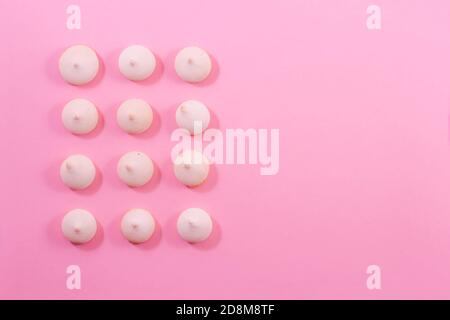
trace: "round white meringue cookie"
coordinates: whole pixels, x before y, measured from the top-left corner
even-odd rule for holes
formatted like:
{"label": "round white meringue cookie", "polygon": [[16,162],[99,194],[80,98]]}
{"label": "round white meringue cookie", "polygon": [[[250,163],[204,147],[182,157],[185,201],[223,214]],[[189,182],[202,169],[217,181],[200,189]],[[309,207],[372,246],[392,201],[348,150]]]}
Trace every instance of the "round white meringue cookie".
{"label": "round white meringue cookie", "polygon": [[176,111],[176,121],[179,127],[186,129],[193,135],[201,134],[209,126],[210,120],[210,113],[208,109],[202,102],[195,100],[188,100],[180,104]]}
{"label": "round white meringue cookie", "polygon": [[66,239],[73,243],[77,244],[81,244],[89,242],[95,236],[97,229],[97,223],[95,218],[89,211],[82,209],[73,209],[67,213],[63,218],[61,225],[61,229],[63,234]]}
{"label": "round white meringue cookie", "polygon": [[180,182],[189,187],[193,187],[199,185],[205,181],[208,175],[209,171],[209,162],[207,158],[200,152],[193,150],[187,150],[180,153],[175,160],[174,165],[174,173],[176,177]]}
{"label": "round white meringue cookie", "polygon": [[200,82],[206,79],[209,75],[211,71],[212,67],[212,62],[210,57],[206,51],[198,47],[191,46],[181,49],[176,56],[175,61],[174,67],[177,74],[181,79],[187,82],[195,83]]}
{"label": "round white meringue cookie", "polygon": [[66,49],[61,56],[59,60],[59,70],[62,77],[68,83],[75,85],[82,85],[91,82],[96,76],[99,70],[99,60],[97,55],[93,49],[85,45],[75,45]]}
{"label": "round white meringue cookie", "polygon": [[195,243],[203,241],[207,239],[210,235],[212,231],[213,227],[212,219],[209,214],[205,211],[199,208],[189,208],[181,213],[177,221],[177,229],[179,234],[181,238],[191,243]]}
{"label": "round white meringue cookie", "polygon": [[96,173],[96,169],[94,164],[87,156],[79,154],[75,154],[70,156],[63,161],[60,167],[60,175],[61,179],[65,185],[72,189],[79,190],[84,189],[91,185],[95,178]]}
{"label": "round white meringue cookie", "polygon": [[134,151],[125,154],[121,157],[118,163],[117,168],[117,172],[120,180],[126,184],[131,187],[139,187],[144,185],[149,182],[152,177],[154,172],[154,168],[152,160],[144,153],[139,151]]}
{"label": "round white meringue cookie", "polygon": [[133,45],[128,47],[122,51],[119,57],[119,67],[120,71],[127,79],[135,81],[139,81],[144,80],[150,76],[154,71],[156,67],[156,59],[153,53],[147,48],[141,45]]}
{"label": "round white meringue cookie", "polygon": [[98,121],[99,117],[97,109],[94,104],[90,101],[85,99],[78,98],[70,101],[65,105],[61,114],[61,118],[64,126],[68,131],[74,134],[86,134],[92,131],[96,128]]}
{"label": "round white meringue cookie", "polygon": [[117,111],[116,116],[117,122],[121,129],[130,134],[135,134],[142,133],[149,129],[152,123],[153,119],[153,112],[151,106],[145,101],[141,99],[128,99],[121,104]]}
{"label": "round white meringue cookie", "polygon": [[121,231],[124,237],[129,241],[133,243],[142,243],[150,239],[153,234],[155,230],[155,221],[153,217],[150,212],[144,209],[136,208],[128,211],[123,217],[121,221]]}

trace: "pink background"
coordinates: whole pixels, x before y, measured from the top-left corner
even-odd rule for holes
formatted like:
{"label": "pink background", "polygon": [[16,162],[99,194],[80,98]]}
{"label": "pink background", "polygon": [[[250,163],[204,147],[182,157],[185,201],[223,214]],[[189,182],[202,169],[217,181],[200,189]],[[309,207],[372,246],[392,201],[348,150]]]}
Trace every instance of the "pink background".
{"label": "pink background", "polygon": [[[308,0],[147,1],[75,0],[82,10],[82,30],[66,30],[66,1],[0,1],[1,69],[0,166],[3,174],[0,180],[0,298],[450,298],[450,164],[449,131],[450,80],[450,2],[446,0],[376,0],[382,11],[382,31],[369,31],[366,27],[366,8],[374,2],[362,0],[328,1]],[[205,102],[214,114],[213,128],[280,128],[280,172],[274,176],[259,176],[259,166],[216,166],[208,183],[191,191],[178,183],[172,173],[170,159],[170,134],[175,128],[174,112],[178,103],[191,97]],[[87,43],[97,51],[104,65],[100,78],[86,88],[66,85],[58,75],[57,60],[64,48],[75,43]],[[212,79],[200,86],[185,84],[176,77],[172,65],[176,50],[193,43],[207,49],[217,61]],[[105,118],[102,127],[87,137],[76,137],[65,131],[59,118],[63,103],[80,96],[94,101]],[[158,55],[160,67],[153,79],[137,84],[124,79],[117,70],[117,59],[121,49],[136,42],[147,46]],[[147,152],[159,167],[157,178],[148,186],[134,191],[120,183],[114,171],[120,154],[137,149]],[[158,119],[149,133],[134,138],[121,132],[115,122],[115,110],[123,99],[141,97],[152,103]],[[196,205],[210,212],[216,222],[216,230],[210,241],[194,247],[185,243],[176,234],[175,221],[180,210]],[[92,210],[102,227],[99,236],[88,246],[74,246],[64,240],[58,228],[63,214],[76,206]],[[102,173],[93,187],[83,192],[70,191],[58,180],[59,163],[71,152],[89,155]],[[133,207],[149,208],[159,223],[157,235],[146,245],[132,246],[122,238],[118,224],[124,211]],[[382,290],[369,291],[366,286],[366,267],[372,263],[382,267]],[[65,289],[67,265],[78,264],[82,271],[82,290]]]}

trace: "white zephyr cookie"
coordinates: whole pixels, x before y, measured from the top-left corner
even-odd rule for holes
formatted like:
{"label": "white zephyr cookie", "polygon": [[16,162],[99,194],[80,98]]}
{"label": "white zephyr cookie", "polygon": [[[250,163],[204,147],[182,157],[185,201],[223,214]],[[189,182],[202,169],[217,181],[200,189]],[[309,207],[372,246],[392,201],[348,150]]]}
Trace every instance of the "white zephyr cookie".
{"label": "white zephyr cookie", "polygon": [[149,182],[152,177],[154,172],[154,168],[152,160],[144,153],[139,151],[134,151],[125,154],[121,157],[118,163],[117,168],[117,172],[120,180],[126,184],[131,187],[137,187],[142,186]]}
{"label": "white zephyr cookie", "polygon": [[189,242],[194,243],[200,242],[206,240],[210,235],[212,231],[213,227],[212,219],[207,212],[199,208],[189,208],[181,213],[177,221],[177,229],[179,234],[181,238]]}
{"label": "white zephyr cookie", "polygon": [[61,114],[61,118],[64,126],[67,130],[74,134],[86,134],[94,130],[97,125],[99,117],[97,109],[93,103],[88,100],[79,98],[70,101],[65,105]]}
{"label": "white zephyr cookie", "polygon": [[61,229],[63,234],[65,238],[71,242],[76,244],[80,244],[88,242],[95,236],[97,229],[97,223],[95,217],[91,213],[86,210],[82,209],[73,209],[66,214],[63,219],[61,225]]}
{"label": "white zephyr cookie", "polygon": [[195,100],[188,100],[180,104],[176,111],[176,121],[179,127],[188,130],[192,135],[201,134],[209,126],[210,120],[210,113],[208,109],[202,102]]}
{"label": "white zephyr cookie", "polygon": [[207,52],[199,47],[192,46],[181,49],[176,56],[174,65],[177,75],[183,80],[187,82],[195,83],[200,82],[204,80],[208,77],[210,73],[212,68],[212,64],[211,59]]}
{"label": "white zephyr cookie", "polygon": [[142,243],[150,239],[153,234],[155,230],[155,222],[153,217],[149,211],[139,208],[135,208],[128,211],[123,217],[121,221],[121,231],[124,237],[129,241],[133,243]]}
{"label": "white zephyr cookie", "polygon": [[94,50],[87,46],[83,45],[75,45],[66,49],[61,56],[59,60],[59,70],[62,77],[68,83],[75,85],[82,85],[91,82],[96,76],[99,70],[99,60]]}
{"label": "white zephyr cookie", "polygon": [[141,133],[145,131],[151,126],[153,119],[153,112],[151,107],[148,103],[141,99],[128,99],[121,104],[117,111],[116,116],[117,122],[120,127],[126,132],[132,134],[136,134]]}
{"label": "white zephyr cookie", "polygon": [[120,71],[127,79],[135,81],[140,81],[145,79],[149,77],[154,71],[156,67],[156,59],[153,53],[147,48],[143,46],[139,45],[133,45],[128,47],[122,51],[119,57],[119,67]]}
{"label": "white zephyr cookie", "polygon": [[95,178],[96,173],[96,169],[94,164],[87,156],[79,154],[75,154],[70,156],[63,161],[60,167],[60,175],[61,179],[65,185],[72,189],[78,190],[86,188],[91,185]]}
{"label": "white zephyr cookie", "polygon": [[180,153],[175,160],[174,165],[174,173],[176,177],[179,181],[187,186],[192,187],[199,185],[204,182],[208,175],[209,171],[209,162],[207,158],[200,152],[193,150],[187,150]]}

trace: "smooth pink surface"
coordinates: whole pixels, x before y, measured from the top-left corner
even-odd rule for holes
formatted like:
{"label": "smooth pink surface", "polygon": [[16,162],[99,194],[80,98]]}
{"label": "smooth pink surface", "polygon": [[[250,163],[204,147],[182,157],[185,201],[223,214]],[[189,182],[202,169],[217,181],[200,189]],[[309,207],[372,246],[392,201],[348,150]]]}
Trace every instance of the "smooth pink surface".
{"label": "smooth pink surface", "polygon": [[[366,27],[366,9],[373,1],[358,0],[172,1],[75,1],[82,10],[82,30],[67,31],[65,10],[70,1],[1,1],[0,16],[1,43],[0,66],[2,109],[0,120],[1,215],[0,230],[0,298],[450,298],[450,159],[449,134],[450,78],[450,2],[446,0],[376,0],[382,11],[382,31],[369,31]],[[187,99],[198,99],[208,106],[213,114],[212,128],[280,128],[280,170],[277,176],[259,176],[259,166],[215,166],[208,183],[196,189],[188,189],[174,179],[170,157],[170,134],[176,127],[174,116],[177,105]],[[67,85],[58,74],[58,57],[65,47],[82,42],[96,49],[103,63],[100,77],[86,88]],[[172,66],[176,51],[187,45],[200,45],[215,58],[215,71],[206,84],[191,85],[179,80]],[[91,99],[105,118],[99,128],[87,137],[72,136],[63,128],[59,115],[66,101],[79,97]],[[119,181],[115,172],[118,159],[125,151],[142,150],[150,155],[158,167],[156,178],[143,189],[130,189]],[[116,65],[120,50],[133,43],[147,45],[158,57],[158,71],[149,79],[139,84],[123,78]],[[58,178],[59,163],[70,153],[84,153],[93,159],[101,174],[92,188],[79,192],[69,191]],[[98,238],[88,246],[74,246],[63,239],[58,227],[65,212],[77,206],[92,211],[101,225]],[[216,232],[207,244],[193,247],[179,238],[176,231],[177,214],[188,207],[201,207],[210,213],[216,222]],[[146,99],[155,109],[154,127],[143,135],[128,136],[116,125],[115,110],[123,100],[134,97]],[[125,211],[136,206],[149,209],[159,223],[152,241],[142,246],[131,246],[120,234],[120,219]],[[66,267],[72,263],[82,267],[82,290],[66,290]],[[382,267],[382,291],[366,289],[366,267],[372,263]]]}

